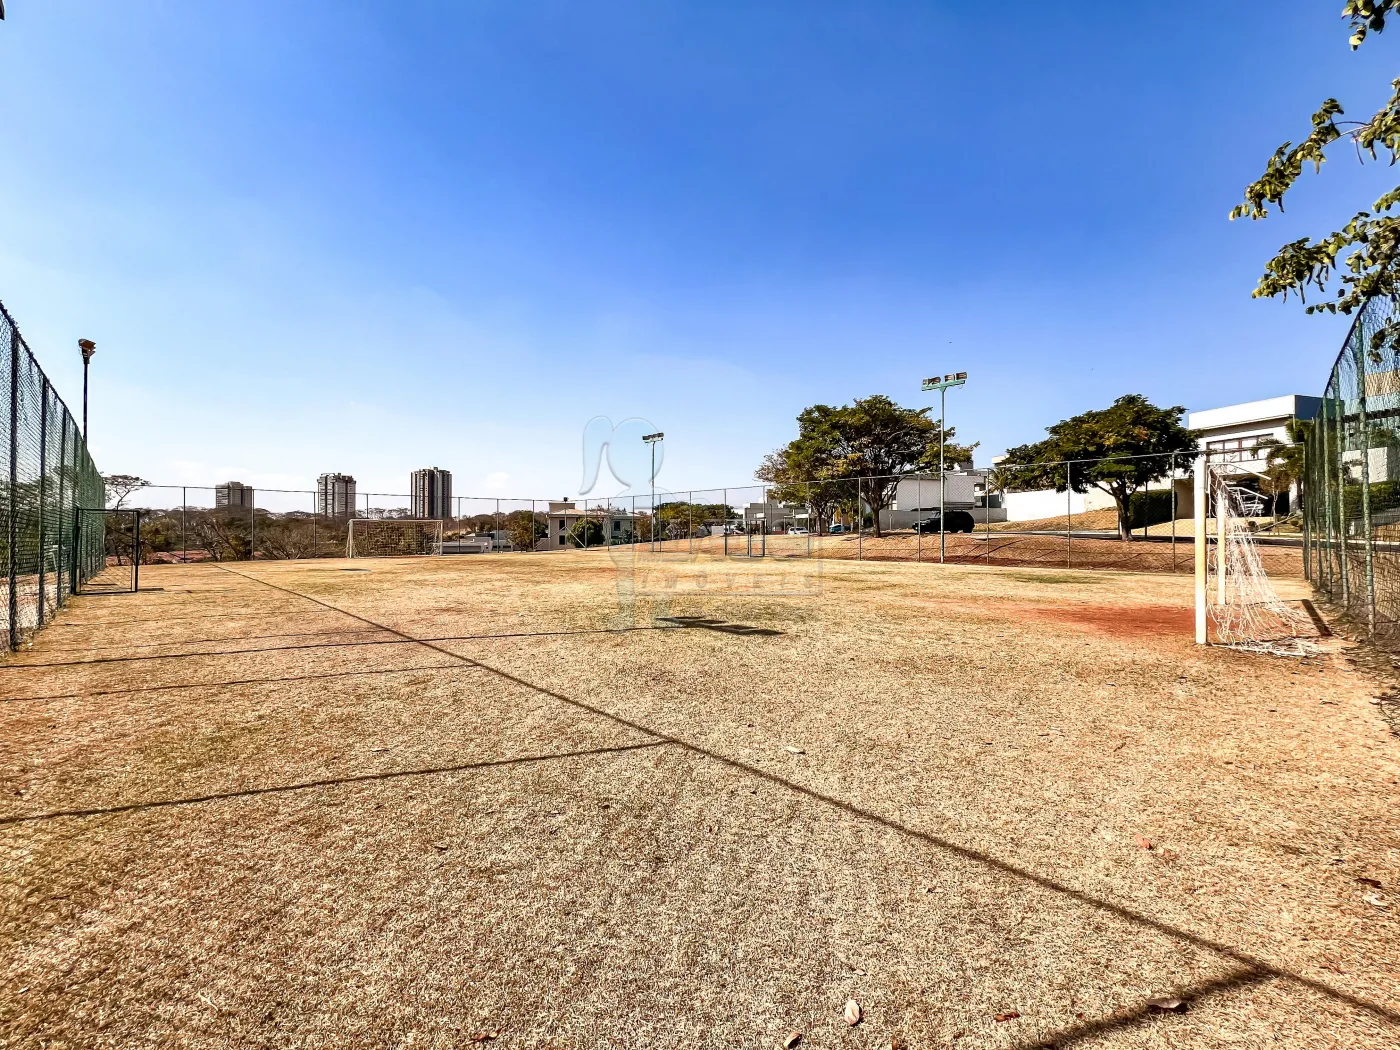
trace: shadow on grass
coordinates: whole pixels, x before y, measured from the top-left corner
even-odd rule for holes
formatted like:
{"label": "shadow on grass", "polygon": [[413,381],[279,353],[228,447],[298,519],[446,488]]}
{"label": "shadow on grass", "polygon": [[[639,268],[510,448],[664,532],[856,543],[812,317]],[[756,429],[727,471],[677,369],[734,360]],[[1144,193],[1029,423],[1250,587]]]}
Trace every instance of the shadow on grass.
{"label": "shadow on grass", "polygon": [[77,818],[137,812],[165,808],[195,805],[240,798],[248,798],[329,787],[334,787],[502,767],[510,767],[561,759],[591,757],[665,746],[669,741],[656,740],[637,744],[492,760],[438,767],[391,771],[334,778],[175,799],[156,800],[109,807],[52,811],[43,813],[0,818],[0,826],[35,823],[64,818]]}
{"label": "shadow on grass", "polygon": [[[1138,1007],[1118,1012],[1064,1029],[1045,1037],[1038,1037],[1013,1044],[1013,1050],[1062,1050],[1095,1040],[1107,1034],[1132,1030],[1164,1019],[1164,1014],[1171,1013],[1145,1003]],[[1252,967],[1241,967],[1218,978],[1185,988],[1172,990],[1169,994],[1183,1003],[1185,1009],[1193,1009],[1210,997],[1237,990],[1246,989],[1277,979],[1281,976]]]}
{"label": "shadow on grass", "polygon": [[184,659],[318,649],[346,648],[443,642],[545,637],[561,637],[677,630],[682,628],[671,626],[664,627],[639,626],[635,627],[565,631],[523,632],[459,636],[443,636],[420,639],[403,634],[392,628],[376,626],[375,631],[396,635],[392,638],[332,643],[310,643],[201,652],[111,657],[84,660],[17,663],[0,666],[0,672],[25,670],[35,668],[77,667],[115,663]]}
{"label": "shadow on grass", "polygon": [[0,703],[39,702],[72,699],[79,699],[187,689],[205,689],[274,683],[281,683],[436,670],[471,670],[460,663],[391,668],[262,678],[254,678],[208,682],[193,682],[140,686],[122,689],[87,691],[77,693],[57,694],[4,698]]}

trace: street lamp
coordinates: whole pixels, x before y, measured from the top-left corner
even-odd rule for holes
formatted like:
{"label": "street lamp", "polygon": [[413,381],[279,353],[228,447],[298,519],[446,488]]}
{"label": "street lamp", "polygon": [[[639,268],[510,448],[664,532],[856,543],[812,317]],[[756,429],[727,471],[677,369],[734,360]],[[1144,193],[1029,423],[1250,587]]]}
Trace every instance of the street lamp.
{"label": "street lamp", "polygon": [[939,449],[940,495],[940,563],[945,562],[946,552],[945,494],[944,457],[944,448],[946,437],[946,390],[951,387],[965,385],[967,378],[967,372],[948,373],[941,378],[935,377],[925,379],[921,385],[924,392],[935,390],[940,391],[940,444]]}
{"label": "street lamp", "polygon": [[79,338],[78,345],[83,358],[84,368],[83,393],[83,438],[86,445],[88,434],[88,373],[90,361],[95,352],[95,342],[89,339]]}
{"label": "street lamp", "polygon": [[657,518],[655,498],[655,452],[656,444],[664,439],[664,432],[656,432],[651,434],[642,436],[642,440],[650,446],[651,456],[651,521],[649,549],[655,550],[657,523]]}

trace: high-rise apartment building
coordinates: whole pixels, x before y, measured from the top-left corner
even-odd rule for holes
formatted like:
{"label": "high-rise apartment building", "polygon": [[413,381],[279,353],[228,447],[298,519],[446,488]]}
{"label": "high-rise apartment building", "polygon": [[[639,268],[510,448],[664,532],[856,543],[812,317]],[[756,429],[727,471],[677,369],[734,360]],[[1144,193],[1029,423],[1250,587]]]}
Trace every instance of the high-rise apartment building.
{"label": "high-rise apartment building", "polygon": [[348,474],[328,473],[320,476],[317,482],[316,509],[318,514],[329,517],[346,518],[356,516],[356,479]]}
{"label": "high-rise apartment building", "polygon": [[411,517],[423,519],[445,519],[451,517],[451,472],[440,468],[430,467],[414,471],[411,476]]}
{"label": "high-rise apartment building", "polygon": [[254,487],[235,481],[230,481],[217,486],[215,490],[215,507],[244,508],[250,508],[254,506]]}

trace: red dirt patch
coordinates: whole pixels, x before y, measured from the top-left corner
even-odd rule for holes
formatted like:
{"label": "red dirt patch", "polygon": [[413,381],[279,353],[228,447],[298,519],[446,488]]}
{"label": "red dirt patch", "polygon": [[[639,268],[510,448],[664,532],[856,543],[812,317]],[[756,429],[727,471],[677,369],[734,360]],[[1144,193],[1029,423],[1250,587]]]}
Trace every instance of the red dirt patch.
{"label": "red dirt patch", "polygon": [[1190,635],[1194,632],[1194,617],[1192,609],[1160,605],[1128,606],[1086,605],[1047,605],[1026,605],[1016,610],[1030,618],[1046,622],[1064,623],[1090,628],[1108,635],[1133,638]]}

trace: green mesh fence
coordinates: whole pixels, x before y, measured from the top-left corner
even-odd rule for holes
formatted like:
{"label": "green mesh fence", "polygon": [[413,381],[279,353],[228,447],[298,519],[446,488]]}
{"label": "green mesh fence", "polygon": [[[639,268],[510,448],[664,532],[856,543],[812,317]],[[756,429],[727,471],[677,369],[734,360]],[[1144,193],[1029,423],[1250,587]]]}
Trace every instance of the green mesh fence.
{"label": "green mesh fence", "polygon": [[1374,636],[1400,640],[1400,354],[1373,341],[1376,334],[1400,317],[1400,304],[1386,296],[1370,300],[1355,320],[1331,371],[1320,410],[1307,435],[1305,469],[1306,570],[1313,583]]}
{"label": "green mesh fence", "polygon": [[0,304],[0,403],[6,405],[2,427],[5,456],[0,461],[0,565],[5,569],[7,586],[3,611],[6,645],[13,650],[44,625],[77,587],[101,569],[105,562],[101,515],[79,515],[78,508],[102,508],[105,488],[75,421],[34,358],[8,311]]}

